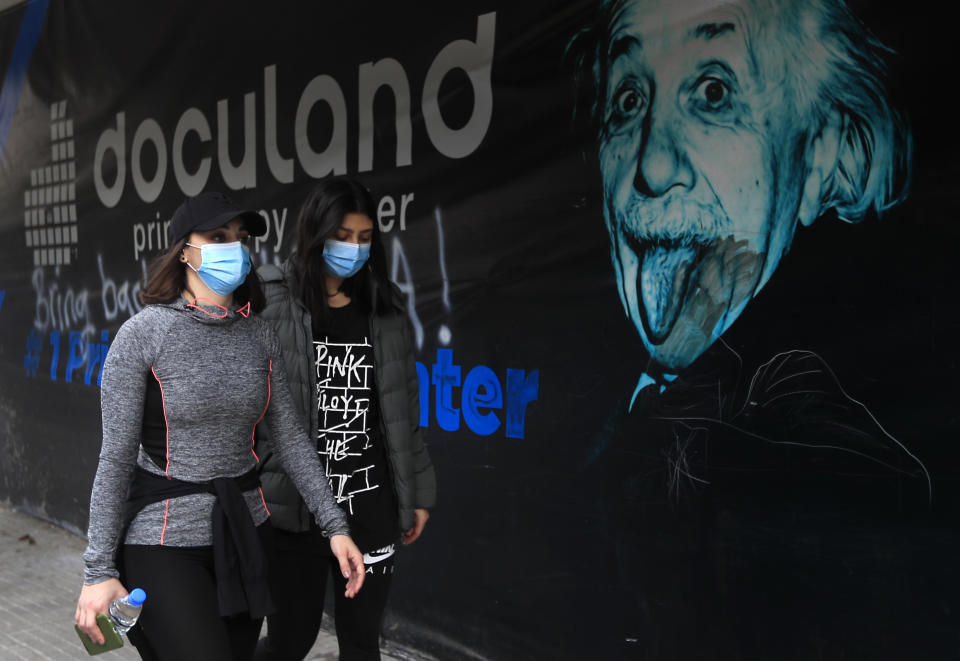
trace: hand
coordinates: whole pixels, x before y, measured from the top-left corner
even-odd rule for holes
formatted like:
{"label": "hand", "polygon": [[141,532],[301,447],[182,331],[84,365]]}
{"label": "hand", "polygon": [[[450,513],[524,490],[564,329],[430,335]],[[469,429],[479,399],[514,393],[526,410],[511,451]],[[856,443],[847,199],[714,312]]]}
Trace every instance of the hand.
{"label": "hand", "polygon": [[365,569],[363,561],[363,556],[351,538],[346,535],[335,535],[330,538],[331,549],[338,560],[342,574],[347,580],[345,593],[346,598],[351,598],[357,594],[363,584],[365,576]]}
{"label": "hand", "polygon": [[402,540],[404,545],[410,545],[419,538],[430,516],[427,509],[418,508],[414,510],[415,514],[415,522],[412,528],[402,533]]}
{"label": "hand", "polygon": [[95,584],[83,586],[80,595],[75,615],[75,620],[81,630],[94,642],[100,645],[105,644],[105,639],[97,624],[96,619],[97,614],[108,612],[109,606],[114,600],[126,596],[128,592],[117,578],[112,578]]}

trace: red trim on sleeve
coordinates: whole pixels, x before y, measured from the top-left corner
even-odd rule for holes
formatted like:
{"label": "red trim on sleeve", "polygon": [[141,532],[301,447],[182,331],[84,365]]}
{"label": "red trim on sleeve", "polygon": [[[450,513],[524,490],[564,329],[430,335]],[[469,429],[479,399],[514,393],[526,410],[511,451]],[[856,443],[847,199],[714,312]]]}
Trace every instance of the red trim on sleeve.
{"label": "red trim on sleeve", "polygon": [[165,504],[165,509],[164,520],[160,538],[160,546],[164,545],[164,541],[167,524],[169,509],[170,499],[166,499]]}
{"label": "red trim on sleeve", "polygon": [[161,391],[161,396],[166,432],[166,461],[165,474],[169,479],[170,475],[170,429],[166,411],[165,398],[162,383],[156,373],[153,366],[151,366],[151,371],[157,381]]}
{"label": "red trim on sleeve", "polygon": [[258,464],[260,461],[254,449],[255,443],[255,431],[257,426],[263,419],[269,407],[271,396],[272,360],[270,360],[268,366],[267,391],[267,401],[262,413],[255,423],[251,435],[251,452]]}
{"label": "red trim on sleeve", "polygon": [[262,489],[262,487],[258,487],[258,489],[260,493],[263,506],[269,517],[270,516],[271,516],[269,509],[266,504],[264,495]]}

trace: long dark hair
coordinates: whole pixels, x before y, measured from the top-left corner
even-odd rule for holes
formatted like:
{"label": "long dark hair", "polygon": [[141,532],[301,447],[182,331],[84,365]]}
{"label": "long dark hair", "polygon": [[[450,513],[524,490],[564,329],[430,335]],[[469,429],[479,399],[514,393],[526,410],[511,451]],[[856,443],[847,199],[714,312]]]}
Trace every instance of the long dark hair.
{"label": "long dark hair", "polygon": [[322,180],[310,192],[299,210],[295,232],[295,241],[293,261],[299,281],[299,291],[295,293],[311,312],[315,332],[321,331],[326,325],[329,318],[329,309],[324,281],[324,262],[322,254],[325,241],[334,237],[345,216],[351,213],[362,214],[374,219],[369,260],[359,272],[344,281],[341,289],[349,297],[360,304],[365,311],[383,315],[393,312],[391,286],[387,276],[386,257],[376,216],[375,204],[369,191],[357,181],[343,176]]}
{"label": "long dark hair", "polygon": [[[171,245],[169,249],[150,263],[138,296],[141,304],[168,304],[176,301],[186,287],[186,265],[179,258],[188,241],[188,237]],[[248,303],[255,314],[262,311],[265,306],[265,298],[256,271],[252,268],[245,280],[234,292],[234,306],[241,307]]]}

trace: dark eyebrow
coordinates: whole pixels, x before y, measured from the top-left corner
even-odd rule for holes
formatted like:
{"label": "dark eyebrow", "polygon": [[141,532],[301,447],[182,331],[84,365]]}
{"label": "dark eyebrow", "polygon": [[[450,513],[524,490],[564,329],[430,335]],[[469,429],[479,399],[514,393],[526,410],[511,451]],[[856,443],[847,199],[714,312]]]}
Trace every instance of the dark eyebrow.
{"label": "dark eyebrow", "polygon": [[642,44],[638,38],[627,35],[619,38],[613,42],[609,51],[609,60],[613,61],[635,48],[638,49],[642,49]]}
{"label": "dark eyebrow", "polygon": [[737,29],[734,24],[729,21],[724,23],[705,23],[699,25],[690,32],[693,38],[704,38],[708,41],[728,32],[733,32]]}

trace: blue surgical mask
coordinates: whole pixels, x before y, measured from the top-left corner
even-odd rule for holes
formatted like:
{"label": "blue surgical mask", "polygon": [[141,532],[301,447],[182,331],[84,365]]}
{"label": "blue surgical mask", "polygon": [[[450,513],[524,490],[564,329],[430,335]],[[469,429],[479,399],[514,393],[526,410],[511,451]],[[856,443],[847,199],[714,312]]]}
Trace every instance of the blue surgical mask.
{"label": "blue surgical mask", "polygon": [[370,243],[363,244],[344,242],[328,239],[324,243],[323,257],[327,272],[335,277],[348,278],[357,273],[368,260],[370,253]]}
{"label": "blue surgical mask", "polygon": [[214,243],[198,246],[189,243],[185,245],[201,249],[201,267],[195,268],[187,263],[198,275],[205,285],[212,291],[220,295],[229,295],[245,280],[251,269],[251,262],[248,250],[240,241],[228,243]]}

